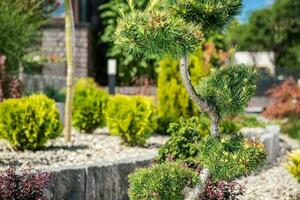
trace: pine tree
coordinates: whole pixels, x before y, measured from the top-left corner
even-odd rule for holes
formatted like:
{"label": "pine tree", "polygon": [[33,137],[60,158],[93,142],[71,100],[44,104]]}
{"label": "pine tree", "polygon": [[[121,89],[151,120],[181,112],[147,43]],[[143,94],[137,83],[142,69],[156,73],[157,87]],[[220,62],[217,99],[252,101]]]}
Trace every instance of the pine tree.
{"label": "pine tree", "polygon": [[[221,31],[226,28],[240,11],[242,4],[242,0],[165,0],[161,1],[155,0],[150,1],[149,4],[145,10],[137,10],[134,4],[134,0],[127,0],[131,9],[130,13],[122,13],[115,33],[115,44],[124,50],[139,56],[150,57],[154,55],[161,57],[171,57],[180,59],[180,72],[182,81],[191,99],[200,107],[203,112],[207,113],[211,120],[211,129],[210,131],[212,136],[219,137],[219,123],[220,119],[223,115],[241,112],[248,102],[255,89],[255,68],[243,65],[231,66],[221,69],[217,69],[207,77],[200,80],[199,85],[195,89],[190,78],[188,67],[188,55],[195,51],[204,38]],[[202,190],[209,174],[209,170],[203,169],[201,175],[202,183],[197,186],[194,190],[187,195],[186,199],[194,199]]]}

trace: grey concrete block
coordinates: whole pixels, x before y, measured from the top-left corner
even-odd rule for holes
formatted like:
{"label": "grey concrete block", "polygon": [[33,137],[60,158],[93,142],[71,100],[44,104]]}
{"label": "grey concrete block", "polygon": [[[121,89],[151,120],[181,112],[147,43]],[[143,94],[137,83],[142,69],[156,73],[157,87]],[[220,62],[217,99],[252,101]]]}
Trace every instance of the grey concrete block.
{"label": "grey concrete block", "polygon": [[97,200],[99,199],[108,200],[112,199],[113,193],[112,195],[112,190],[114,183],[112,166],[105,166],[97,167],[99,166],[95,166],[93,167],[88,167],[87,170],[86,192],[86,200]]}
{"label": "grey concrete block", "polygon": [[56,182],[56,192],[55,196],[56,200],[85,200],[86,174],[86,168],[79,168],[77,169],[65,169],[61,170],[57,173]]}
{"label": "grey concrete block", "polygon": [[154,158],[157,154],[149,154],[149,155],[141,157],[123,160],[111,163],[99,163],[94,166],[85,166],[74,168],[53,169],[53,179],[45,191],[47,199],[52,200],[128,200],[128,195],[127,193],[129,185],[128,180],[128,175],[133,172],[138,168],[145,167],[151,165]]}

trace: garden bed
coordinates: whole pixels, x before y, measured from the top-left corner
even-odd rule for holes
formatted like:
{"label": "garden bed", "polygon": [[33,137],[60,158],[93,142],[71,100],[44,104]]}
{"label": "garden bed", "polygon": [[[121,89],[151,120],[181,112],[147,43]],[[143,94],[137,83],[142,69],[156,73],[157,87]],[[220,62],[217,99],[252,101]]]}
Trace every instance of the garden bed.
{"label": "garden bed", "polygon": [[9,148],[5,141],[0,141],[0,166],[4,167],[12,164],[16,166],[27,165],[39,169],[45,169],[65,166],[63,167],[71,166],[73,167],[86,165],[86,166],[111,162],[143,156],[152,155],[157,153],[159,147],[166,141],[168,137],[155,135],[150,138],[147,142],[146,147],[129,147],[122,145],[119,137],[109,135],[107,129],[99,129],[93,134],[80,134],[76,131],[73,131],[72,136],[72,142],[67,145],[63,137],[59,137],[58,139],[48,142],[45,149],[34,152],[32,151],[27,151],[17,152]]}
{"label": "garden bed", "polygon": [[[150,166],[153,160],[157,156],[158,148],[168,140],[168,136],[154,135],[148,140],[145,147],[129,147],[122,145],[119,137],[109,135],[107,129],[99,129],[93,134],[80,134],[74,129],[72,135],[72,142],[66,145],[62,136],[55,140],[47,143],[46,148],[37,152],[28,151],[16,152],[10,149],[4,141],[0,141],[0,166],[4,167],[12,164],[17,166],[24,165],[28,165],[34,168],[44,171],[49,171],[53,173],[52,182],[47,188],[46,193],[48,199],[55,200],[63,199],[82,200],[111,199],[120,200],[127,199],[128,179],[128,174],[132,173],[136,168]],[[300,191],[300,184],[285,170],[286,154],[293,149],[299,148],[299,144],[293,140],[281,135],[280,136],[276,152],[277,158],[272,162],[270,162],[259,172],[237,180],[238,182],[245,186],[246,194],[239,198],[242,200],[277,199],[289,199],[296,196]],[[263,127],[253,129],[244,129],[246,135],[255,136],[270,134],[263,131]]]}
{"label": "garden bed", "polygon": [[292,200],[296,200],[300,199],[300,185],[292,175],[286,170],[287,156],[287,152],[300,147],[299,142],[291,139],[285,136],[281,135],[280,138],[280,145],[281,149],[280,156],[277,161],[277,162],[272,165],[266,165],[261,172],[239,179],[238,182],[245,185],[245,194],[239,200],[281,200],[285,199]]}
{"label": "garden bed", "polygon": [[249,176],[237,181],[242,184],[246,184],[245,187],[245,194],[239,199],[242,200],[299,200],[300,196],[298,196],[300,193],[300,185],[292,175],[287,171],[285,167],[286,163],[286,159],[284,158],[278,163],[273,167],[267,168],[258,174]]}

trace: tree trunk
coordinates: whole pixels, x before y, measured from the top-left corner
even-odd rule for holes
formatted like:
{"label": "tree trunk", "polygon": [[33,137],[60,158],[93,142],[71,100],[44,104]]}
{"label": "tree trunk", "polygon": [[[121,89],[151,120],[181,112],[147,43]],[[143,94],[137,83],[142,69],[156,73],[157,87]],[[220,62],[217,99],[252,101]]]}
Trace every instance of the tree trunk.
{"label": "tree trunk", "polygon": [[[219,127],[218,129],[220,117],[218,112],[215,106],[210,104],[199,96],[196,92],[192,84],[189,73],[188,66],[188,58],[189,57],[185,56],[181,58],[180,67],[180,71],[182,80],[185,87],[191,99],[200,107],[202,111],[207,113],[211,119],[211,123],[210,134],[215,137],[219,137]],[[201,181],[202,182],[197,185],[191,191],[186,194],[185,200],[194,200],[198,199],[198,198],[205,188],[207,180],[208,180],[209,176],[209,170],[205,168],[201,171],[200,175],[200,179]]]}
{"label": "tree trunk", "polygon": [[72,5],[71,0],[65,0],[65,21],[66,41],[66,45],[67,67],[67,71],[66,88],[67,86],[65,109],[65,139],[68,143],[71,139],[72,117],[72,110],[73,92],[74,66],[74,57],[73,53],[74,49],[74,21],[73,16]]}
{"label": "tree trunk", "polygon": [[215,106],[210,104],[199,96],[196,92],[194,88],[190,79],[190,77],[188,69],[188,57],[184,55],[181,59],[180,66],[180,71],[183,83],[191,99],[200,107],[202,111],[207,113],[209,116],[211,120],[211,128],[210,132],[212,136],[217,137],[219,136],[219,128],[218,128],[220,117],[218,112]]}
{"label": "tree trunk", "polygon": [[188,192],[185,197],[185,200],[198,200],[199,198],[199,197],[205,188],[206,186],[209,175],[209,170],[204,168],[201,172],[199,177],[200,177],[201,182],[194,187],[196,188],[194,188],[189,191]]}
{"label": "tree trunk", "polygon": [[0,101],[1,103],[4,99],[4,85],[3,87],[4,79],[4,68],[6,57],[2,55],[0,55]]}

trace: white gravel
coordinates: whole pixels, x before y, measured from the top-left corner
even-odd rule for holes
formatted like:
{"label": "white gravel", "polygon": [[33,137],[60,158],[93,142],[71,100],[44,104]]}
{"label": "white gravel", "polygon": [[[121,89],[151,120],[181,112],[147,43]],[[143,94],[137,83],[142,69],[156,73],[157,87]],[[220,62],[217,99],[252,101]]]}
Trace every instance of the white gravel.
{"label": "white gravel", "polygon": [[66,144],[63,137],[61,137],[48,143],[46,149],[34,152],[30,151],[18,152],[11,150],[5,142],[6,141],[0,141],[0,167],[3,167],[12,164],[17,166],[26,165],[39,169],[47,169],[48,167],[73,166],[93,165],[96,163],[102,163],[134,158],[140,156],[157,153],[159,147],[169,138],[165,136],[153,135],[147,142],[147,147],[129,147],[122,145],[119,136],[112,136],[108,134],[106,129],[101,129],[92,134],[79,134],[74,130],[72,134],[72,142]]}
{"label": "white gravel", "polygon": [[246,191],[244,195],[239,199],[244,200],[291,200],[293,196],[296,197],[296,194],[300,193],[300,184],[286,171],[285,166],[285,162],[283,161],[277,166],[275,166],[265,171],[264,171],[257,175],[253,175],[239,180],[239,182],[243,184],[246,182]]}
{"label": "white gravel", "polygon": [[266,166],[260,173],[248,176],[237,181],[242,184],[246,184],[245,188],[246,190],[244,195],[239,200],[300,200],[300,185],[292,175],[287,171],[285,167],[287,160],[287,152],[295,149],[300,148],[299,142],[291,139],[284,135],[280,135],[281,140],[280,144],[281,148],[281,158],[279,158],[277,163],[272,166]]}

